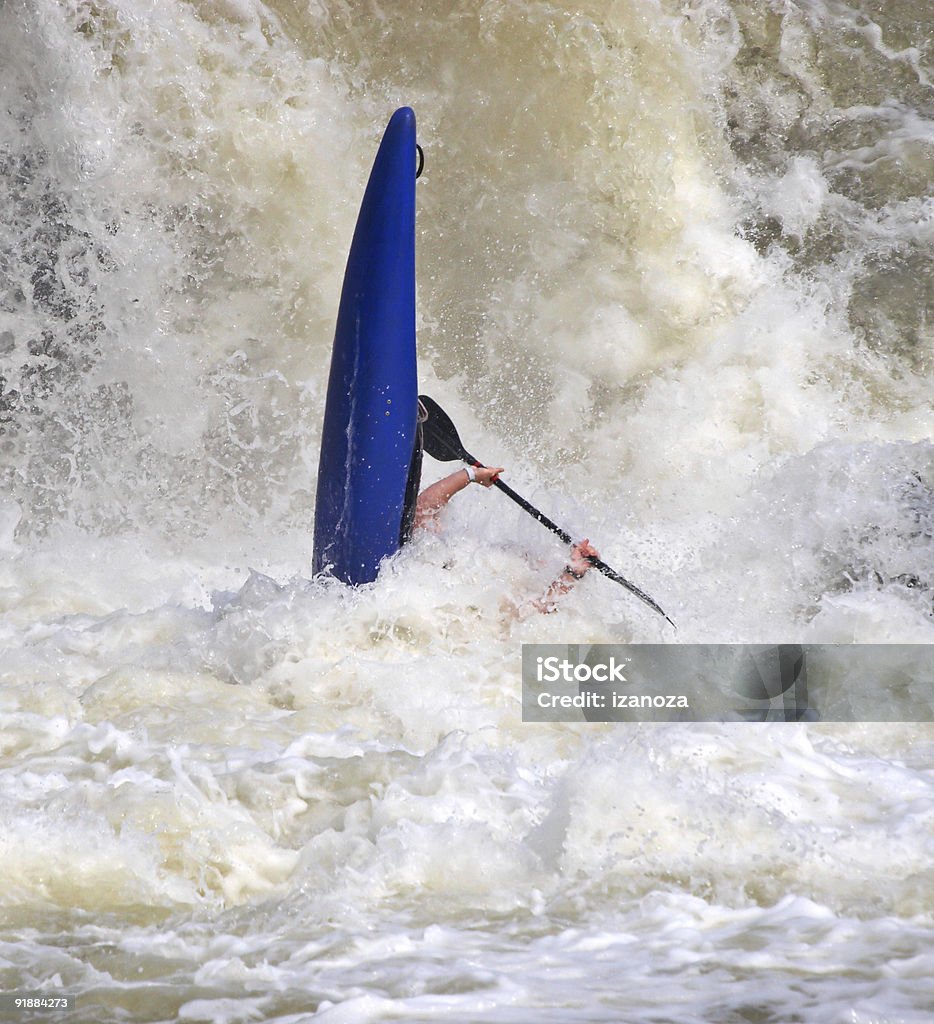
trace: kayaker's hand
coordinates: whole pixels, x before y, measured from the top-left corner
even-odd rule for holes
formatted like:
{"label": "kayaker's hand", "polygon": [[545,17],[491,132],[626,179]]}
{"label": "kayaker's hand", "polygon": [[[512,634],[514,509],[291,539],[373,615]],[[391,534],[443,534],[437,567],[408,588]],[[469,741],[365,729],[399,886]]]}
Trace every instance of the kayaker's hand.
{"label": "kayaker's hand", "polygon": [[474,469],[476,483],[488,488],[492,486],[501,473],[504,471],[504,467],[481,467],[475,466]]}
{"label": "kayaker's hand", "polygon": [[573,545],[572,544],[568,565],[576,573],[582,575],[589,571],[592,567],[591,558],[599,558],[599,553],[593,546],[587,538]]}

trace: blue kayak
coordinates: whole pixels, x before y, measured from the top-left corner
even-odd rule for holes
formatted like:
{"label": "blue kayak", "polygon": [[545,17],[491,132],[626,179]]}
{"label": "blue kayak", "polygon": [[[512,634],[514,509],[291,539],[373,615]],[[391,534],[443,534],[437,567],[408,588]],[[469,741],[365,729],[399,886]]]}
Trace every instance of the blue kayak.
{"label": "blue kayak", "polygon": [[325,572],[353,586],[375,580],[381,561],[395,553],[404,541],[413,486],[417,489],[416,441],[418,400],[415,327],[415,208],[416,149],[415,114],[406,106],[394,112],[380,144],[360,209],[345,272],[332,353],[319,463],[315,513],[313,573]]}

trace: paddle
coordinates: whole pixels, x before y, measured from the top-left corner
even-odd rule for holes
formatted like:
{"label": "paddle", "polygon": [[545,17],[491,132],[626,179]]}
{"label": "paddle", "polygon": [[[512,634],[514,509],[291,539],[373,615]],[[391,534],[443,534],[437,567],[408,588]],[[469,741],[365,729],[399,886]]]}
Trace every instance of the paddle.
{"label": "paddle", "polygon": [[[456,428],[450,418],[434,400],[423,395],[418,398],[427,413],[427,418],[422,425],[424,449],[430,456],[441,462],[459,460],[481,468],[481,463],[465,449],[460,440]],[[494,485],[525,511],[556,535],[566,544],[573,544],[570,535],[503,482],[496,478]],[[673,621],[653,599],[598,558],[590,556],[588,560],[606,576],[623,586],[663,617],[674,627]]]}

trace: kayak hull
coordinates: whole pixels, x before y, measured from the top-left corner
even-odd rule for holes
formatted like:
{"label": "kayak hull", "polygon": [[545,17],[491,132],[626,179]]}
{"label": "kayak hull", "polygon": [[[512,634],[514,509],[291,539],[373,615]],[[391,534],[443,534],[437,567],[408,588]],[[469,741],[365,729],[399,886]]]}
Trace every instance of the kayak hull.
{"label": "kayak hull", "polygon": [[415,117],[410,108],[401,108],[392,115],[377,153],[361,207],[346,267],[332,352],[319,463],[315,513],[313,572],[327,573],[352,586],[374,581],[382,561],[396,552],[403,541],[406,487],[413,458],[417,425],[417,380],[415,327],[415,182],[416,148]]}

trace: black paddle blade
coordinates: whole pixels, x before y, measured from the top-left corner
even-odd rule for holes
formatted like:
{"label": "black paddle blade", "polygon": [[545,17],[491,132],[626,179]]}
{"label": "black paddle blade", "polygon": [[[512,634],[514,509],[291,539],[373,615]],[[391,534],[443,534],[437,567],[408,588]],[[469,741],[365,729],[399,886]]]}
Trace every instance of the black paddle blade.
{"label": "black paddle blade", "polygon": [[466,451],[461,443],[455,426],[443,409],[429,396],[419,395],[419,402],[428,414],[422,425],[424,450],[433,458],[441,462],[458,460],[470,463],[476,462]]}

